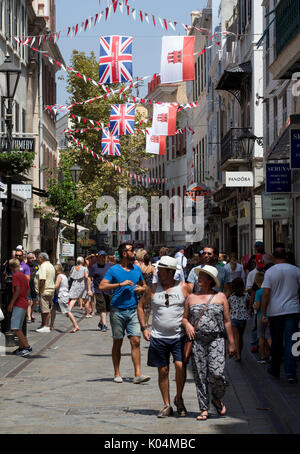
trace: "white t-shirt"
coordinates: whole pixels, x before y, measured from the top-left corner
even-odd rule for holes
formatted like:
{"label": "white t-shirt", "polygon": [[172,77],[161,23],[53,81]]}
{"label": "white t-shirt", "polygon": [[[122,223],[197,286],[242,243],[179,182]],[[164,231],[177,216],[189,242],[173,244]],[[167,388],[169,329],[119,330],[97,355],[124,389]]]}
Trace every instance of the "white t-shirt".
{"label": "white t-shirt", "polygon": [[254,280],[257,272],[259,271],[255,268],[255,269],[249,272],[247,277],[246,286],[246,290],[251,289],[252,289],[253,283],[254,285]]}
{"label": "white t-shirt", "polygon": [[300,269],[296,266],[285,263],[281,263],[273,266],[265,272],[262,288],[267,288],[271,289],[270,295],[270,299],[268,307],[268,316],[276,316],[288,314],[300,313],[299,294],[298,294],[300,287]]}
{"label": "white t-shirt", "polygon": [[231,282],[236,278],[241,278],[245,281],[246,276],[243,265],[242,265],[238,263],[237,262],[236,267],[234,271],[232,271],[230,263],[227,263],[224,268],[227,272],[229,278],[229,282]]}

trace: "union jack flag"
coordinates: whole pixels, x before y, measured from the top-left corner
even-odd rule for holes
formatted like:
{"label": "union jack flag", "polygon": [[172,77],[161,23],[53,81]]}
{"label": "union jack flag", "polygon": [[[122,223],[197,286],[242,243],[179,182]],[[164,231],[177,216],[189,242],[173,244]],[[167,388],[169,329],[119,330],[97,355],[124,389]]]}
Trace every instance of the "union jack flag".
{"label": "union jack flag", "polygon": [[100,37],[100,49],[99,72],[99,82],[102,84],[108,84],[132,81],[132,44],[133,38],[129,36],[121,36],[113,35],[113,36]]}
{"label": "union jack flag", "polygon": [[111,133],[108,128],[104,128],[103,130],[101,146],[102,155],[113,156],[121,156],[121,153],[119,136],[113,135]]}
{"label": "union jack flag", "polygon": [[121,105],[111,105],[110,126],[111,134],[116,135],[129,135],[134,134],[135,110],[135,104],[123,104]]}

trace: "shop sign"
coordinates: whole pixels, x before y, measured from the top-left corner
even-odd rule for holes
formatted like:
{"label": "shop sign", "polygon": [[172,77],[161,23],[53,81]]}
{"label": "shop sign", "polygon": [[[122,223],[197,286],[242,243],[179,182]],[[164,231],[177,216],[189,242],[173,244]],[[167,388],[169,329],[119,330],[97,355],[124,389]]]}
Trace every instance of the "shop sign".
{"label": "shop sign", "polygon": [[226,181],[225,186],[228,187],[254,187],[253,172],[245,171],[240,171],[238,172],[225,172],[226,176]]}
{"label": "shop sign", "polygon": [[[12,184],[12,195],[15,195],[23,198],[24,199],[32,199],[32,185],[16,184]],[[0,192],[0,198],[3,199],[7,199],[7,192],[3,193],[4,192]],[[7,185],[5,184],[1,184],[1,187],[3,191],[7,191]]]}
{"label": "shop sign", "polygon": [[285,219],[293,217],[293,200],[289,194],[264,194],[262,199],[263,203],[263,219]]}
{"label": "shop sign", "polygon": [[266,166],[266,193],[276,193],[280,192],[285,193],[291,193],[291,172],[289,164],[275,163],[267,163]]}
{"label": "shop sign", "polygon": [[62,246],[62,251],[61,255],[64,257],[74,257],[75,247],[75,245],[73,244],[69,244],[63,243]]}
{"label": "shop sign", "polygon": [[[19,138],[12,138],[11,150],[14,151],[18,151],[22,152],[26,151],[30,152],[34,152],[35,144],[35,138],[21,137]],[[3,137],[1,138],[0,139],[0,152],[7,152],[8,150],[8,141],[7,137]]]}
{"label": "shop sign", "polygon": [[291,167],[293,169],[300,169],[300,129],[291,129],[290,136],[290,144],[291,144],[290,149],[291,157],[290,155]]}

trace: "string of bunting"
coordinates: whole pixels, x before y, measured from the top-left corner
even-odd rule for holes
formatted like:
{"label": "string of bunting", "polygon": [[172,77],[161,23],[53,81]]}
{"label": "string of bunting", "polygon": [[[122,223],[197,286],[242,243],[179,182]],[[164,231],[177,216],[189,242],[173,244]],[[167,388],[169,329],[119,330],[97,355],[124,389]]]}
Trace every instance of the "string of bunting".
{"label": "string of bunting", "polygon": [[108,165],[121,174],[136,180],[137,181],[145,185],[147,184],[145,183],[152,184],[165,184],[168,180],[167,178],[161,179],[155,178],[143,177],[132,172],[122,169],[121,167],[114,164],[111,161],[107,160],[102,156],[92,150],[83,144],[81,143],[69,133],[65,134],[72,139],[77,146],[89,153],[96,159],[97,159]]}
{"label": "string of bunting", "polygon": [[[112,0],[112,4],[108,5],[104,10],[93,15],[74,25],[65,28],[57,32],[49,34],[50,33],[39,35],[31,35],[24,37],[13,36],[13,38],[18,38],[21,43],[32,46],[37,42],[38,47],[46,42],[50,43],[53,41],[55,43],[59,40],[61,35],[65,32],[67,37],[75,37],[81,33],[85,32],[100,23],[103,16],[106,22],[110,17],[112,12],[116,13],[118,9],[122,14],[127,12],[127,17],[131,15],[135,21],[138,16],[142,24],[152,24],[155,28],[157,24],[160,24],[163,29],[167,31],[170,29],[177,32],[177,26],[180,25],[188,32],[195,28],[198,32],[210,34],[210,30],[206,28],[199,28],[195,26],[190,26],[178,21],[173,21],[162,18],[151,13],[150,14],[132,7],[128,4],[128,0]],[[214,34],[229,35],[237,36],[237,34],[229,31],[221,31]]]}

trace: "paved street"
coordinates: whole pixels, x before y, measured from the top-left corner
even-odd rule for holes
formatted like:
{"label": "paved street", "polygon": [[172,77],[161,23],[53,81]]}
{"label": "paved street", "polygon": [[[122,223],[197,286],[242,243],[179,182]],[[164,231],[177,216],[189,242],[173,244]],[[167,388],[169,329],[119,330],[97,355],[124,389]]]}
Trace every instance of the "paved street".
{"label": "paved street", "polygon": [[[35,325],[28,325],[28,334],[34,352],[29,358],[19,358],[10,354],[14,349],[10,348],[6,357],[0,357],[0,413],[6,417],[1,417],[0,434],[13,433],[110,434],[114,433],[125,434],[217,434],[300,433],[300,384],[288,385],[283,378],[279,381],[267,376],[264,366],[256,364],[256,357],[245,350],[244,359],[240,364],[231,359],[227,361],[226,375],[229,383],[225,398],[229,415],[220,419],[213,408],[210,412],[210,418],[205,422],[196,422],[198,407],[193,379],[189,370],[184,396],[187,408],[189,412],[186,418],[176,418],[159,419],[155,416],[162,405],[157,383],[157,371],[146,366],[147,342],[142,342],[142,355],[143,373],[148,374],[152,377],[151,381],[142,385],[133,385],[129,343],[125,339],[121,367],[121,372],[125,380],[123,384],[116,384],[112,382],[111,343],[111,331],[100,333],[97,328],[98,318],[85,319],[79,309],[75,309],[75,314],[79,321],[81,331],[75,334],[68,334],[70,328],[68,319],[60,314],[57,315],[56,329],[51,334],[39,334],[34,332]],[[174,374],[172,369],[171,384],[171,395],[173,399],[175,389]]]}

